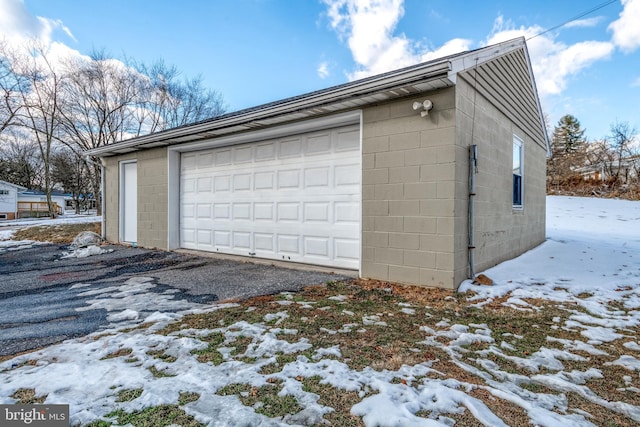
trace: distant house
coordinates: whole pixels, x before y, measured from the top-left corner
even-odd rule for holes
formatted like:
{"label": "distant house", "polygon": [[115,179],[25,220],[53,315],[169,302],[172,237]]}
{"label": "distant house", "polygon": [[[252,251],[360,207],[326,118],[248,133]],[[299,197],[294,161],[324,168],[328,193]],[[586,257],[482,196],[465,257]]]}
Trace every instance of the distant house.
{"label": "distant house", "polygon": [[639,174],[640,170],[640,155],[630,155],[619,160],[614,156],[596,161],[579,168],[575,168],[575,172],[579,174],[586,180],[602,181],[617,177],[620,183],[627,184],[640,178]]}
{"label": "distant house", "polygon": [[17,218],[18,207],[17,203],[18,199],[17,195],[19,191],[25,190],[25,188],[5,181],[0,180],[0,221],[5,220],[12,220]]}
{"label": "distant house", "polygon": [[105,232],[108,240],[173,250],[180,248],[350,269],[367,278],[454,289],[475,270],[480,271],[535,247],[545,240],[545,182],[548,142],[525,40],[520,38],[213,118],[209,120],[92,149],[86,153],[101,158],[105,168],[104,205]]}
{"label": "distant house", "polygon": [[[24,189],[18,193],[18,217],[28,217],[48,215],[48,208],[46,194],[44,191]],[[54,203],[56,211],[58,215],[63,215],[65,212],[68,200],[71,200],[71,195],[62,192],[52,191],[51,196],[52,202]]]}

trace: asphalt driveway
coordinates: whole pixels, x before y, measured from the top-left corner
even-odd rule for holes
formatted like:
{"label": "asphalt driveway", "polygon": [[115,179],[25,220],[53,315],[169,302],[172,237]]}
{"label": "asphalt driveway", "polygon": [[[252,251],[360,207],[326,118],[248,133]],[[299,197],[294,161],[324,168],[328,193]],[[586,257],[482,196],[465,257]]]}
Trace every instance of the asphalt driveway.
{"label": "asphalt driveway", "polygon": [[260,264],[181,253],[116,246],[106,246],[111,252],[84,258],[61,258],[67,247],[47,244],[18,250],[0,252],[0,357],[41,347],[101,330],[141,323],[150,316],[166,315],[196,308],[210,308],[211,303],[298,290],[305,286],[324,283],[345,277],[323,272],[284,268],[266,264]]}

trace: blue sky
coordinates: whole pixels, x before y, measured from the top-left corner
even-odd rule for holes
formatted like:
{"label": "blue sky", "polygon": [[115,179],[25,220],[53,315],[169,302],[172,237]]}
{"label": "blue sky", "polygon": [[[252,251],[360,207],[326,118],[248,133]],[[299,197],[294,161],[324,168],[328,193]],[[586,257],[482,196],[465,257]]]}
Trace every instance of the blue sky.
{"label": "blue sky", "polygon": [[[149,63],[158,58],[175,65],[187,76],[202,75],[207,86],[220,91],[232,111],[320,89],[463,50],[472,49],[521,35],[531,37],[607,2],[603,0],[505,1],[443,0],[233,0],[223,1],[115,0],[101,1],[71,0],[0,0],[0,33],[12,40],[28,37],[39,37],[55,44],[67,53],[87,54],[94,49],[102,49],[117,58],[128,57]],[[543,108],[553,126],[563,114],[573,114],[580,120],[590,140],[607,136],[611,122],[626,121],[640,131],[640,0],[617,0],[567,25],[531,39],[528,43]]]}

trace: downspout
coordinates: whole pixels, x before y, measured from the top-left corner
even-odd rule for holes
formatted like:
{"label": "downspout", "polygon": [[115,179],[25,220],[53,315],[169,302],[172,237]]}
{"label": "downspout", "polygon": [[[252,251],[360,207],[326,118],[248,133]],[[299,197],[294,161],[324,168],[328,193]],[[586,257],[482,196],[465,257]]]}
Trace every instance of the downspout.
{"label": "downspout", "polygon": [[468,249],[469,271],[469,278],[473,280],[475,277],[475,253],[474,230],[475,206],[475,176],[477,173],[477,145],[469,145],[469,190],[468,223]]}
{"label": "downspout", "polygon": [[102,158],[100,160],[101,182],[100,196],[101,202],[100,201],[101,209],[101,238],[106,241],[106,212],[104,200],[105,200],[104,196],[105,192],[105,170]]}
{"label": "downspout", "polygon": [[478,59],[476,56],[475,60],[473,80],[474,80],[473,108],[471,130],[471,145],[469,145],[469,175],[468,179],[469,188],[468,211],[468,251],[469,273],[469,279],[475,280],[475,242],[474,238],[475,230],[475,199],[476,193],[475,176],[477,173],[477,157],[478,153],[476,144],[473,144],[474,140],[475,120],[477,92],[477,73]]}

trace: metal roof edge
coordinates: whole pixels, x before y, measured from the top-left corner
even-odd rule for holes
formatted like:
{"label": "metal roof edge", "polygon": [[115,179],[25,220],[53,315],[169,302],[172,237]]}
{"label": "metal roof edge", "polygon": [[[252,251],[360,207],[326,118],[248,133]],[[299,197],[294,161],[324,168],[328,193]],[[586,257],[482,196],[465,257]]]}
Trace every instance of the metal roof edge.
{"label": "metal roof edge", "polygon": [[134,151],[138,146],[157,143],[161,145],[170,145],[173,140],[216,130],[242,125],[264,119],[286,115],[363,97],[413,82],[444,78],[455,85],[457,73],[467,70],[475,66],[520,48],[524,47],[526,53],[526,43],[523,37],[518,38],[468,51],[454,54],[411,66],[320,90],[238,111],[195,123],[129,139],[85,151],[84,155],[101,156]]}
{"label": "metal roof edge", "polygon": [[337,86],[274,102],[231,113],[201,122],[138,137],[85,151],[86,155],[98,156],[116,150],[120,150],[160,141],[164,141],[184,136],[232,126],[266,118],[313,108],[350,99],[354,99],[411,82],[436,78],[446,77],[450,70],[450,62],[448,57],[420,64]]}
{"label": "metal roof edge", "polygon": [[20,191],[22,191],[27,190],[27,188],[7,181],[1,180],[0,179],[0,183],[13,187]]}

